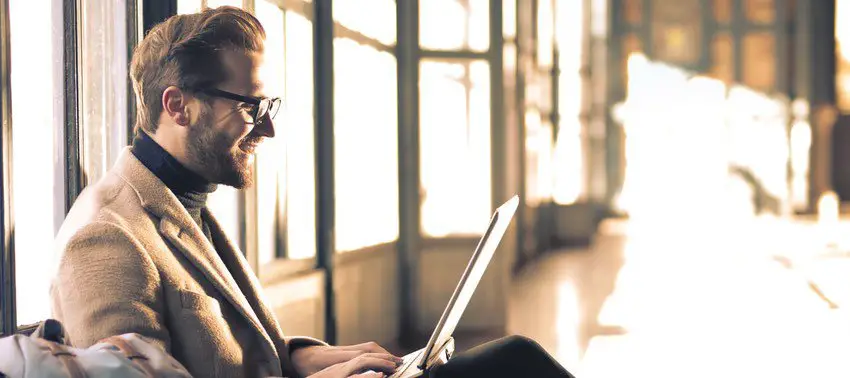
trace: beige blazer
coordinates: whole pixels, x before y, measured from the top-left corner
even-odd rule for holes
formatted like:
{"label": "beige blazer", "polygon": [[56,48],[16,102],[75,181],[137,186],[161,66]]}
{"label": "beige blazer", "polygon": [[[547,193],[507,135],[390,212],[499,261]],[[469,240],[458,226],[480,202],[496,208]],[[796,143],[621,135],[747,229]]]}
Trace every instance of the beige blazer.
{"label": "beige blazer", "polygon": [[310,338],[285,338],[272,311],[262,297],[261,286],[237,247],[233,245],[209,212],[201,214],[211,227],[212,245],[173,193],[131,153],[128,146],[122,153],[116,164],[99,182],[86,188],[74,204],[57,237],[57,264],[51,290],[53,316],[65,324],[72,346],[87,347],[106,337],[126,333],[138,333],[153,340],[176,358],[196,377],[223,377],[296,376],[289,357],[292,348],[322,343]]}

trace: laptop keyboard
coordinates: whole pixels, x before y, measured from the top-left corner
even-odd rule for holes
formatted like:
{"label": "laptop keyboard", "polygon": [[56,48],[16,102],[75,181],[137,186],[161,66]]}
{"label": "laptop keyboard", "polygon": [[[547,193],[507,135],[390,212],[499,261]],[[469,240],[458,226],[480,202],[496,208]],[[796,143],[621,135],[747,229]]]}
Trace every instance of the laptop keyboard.
{"label": "laptop keyboard", "polygon": [[403,357],[403,361],[402,363],[393,375],[390,376],[390,378],[399,378],[404,377],[406,372],[411,369],[416,369],[415,365],[419,361],[424,350],[424,348],[417,351],[410,353]]}

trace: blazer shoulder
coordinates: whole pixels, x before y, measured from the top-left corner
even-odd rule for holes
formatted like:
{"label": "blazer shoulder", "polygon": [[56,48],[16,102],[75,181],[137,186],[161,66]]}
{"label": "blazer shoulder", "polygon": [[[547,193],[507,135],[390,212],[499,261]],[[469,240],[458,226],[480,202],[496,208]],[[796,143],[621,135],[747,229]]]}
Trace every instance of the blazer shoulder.
{"label": "blazer shoulder", "polygon": [[132,187],[119,175],[110,172],[101,180],[83,190],[74,203],[66,217],[55,239],[57,246],[63,248],[73,236],[77,234],[86,226],[99,221],[105,221],[118,224],[123,223],[122,218],[138,216],[142,212],[141,203]]}

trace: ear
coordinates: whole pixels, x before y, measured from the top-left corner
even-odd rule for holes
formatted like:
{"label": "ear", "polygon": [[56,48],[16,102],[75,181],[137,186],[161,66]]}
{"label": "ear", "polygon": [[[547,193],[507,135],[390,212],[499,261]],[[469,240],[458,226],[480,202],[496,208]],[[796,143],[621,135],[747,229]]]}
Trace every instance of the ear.
{"label": "ear", "polygon": [[177,87],[175,86],[170,86],[164,90],[162,97],[162,105],[164,114],[175,123],[182,126],[188,126],[191,120],[189,102],[190,96]]}

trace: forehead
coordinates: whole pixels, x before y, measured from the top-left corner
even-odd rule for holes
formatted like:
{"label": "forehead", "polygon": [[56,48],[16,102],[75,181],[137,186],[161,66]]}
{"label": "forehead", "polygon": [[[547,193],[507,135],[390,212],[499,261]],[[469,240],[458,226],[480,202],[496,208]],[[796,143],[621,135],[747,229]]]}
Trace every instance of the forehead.
{"label": "forehead", "polygon": [[262,91],[262,83],[259,78],[259,69],[263,61],[263,54],[260,52],[253,52],[233,50],[224,50],[221,55],[223,64],[228,73],[228,80],[221,84],[221,89],[241,94],[249,94],[253,95]]}

